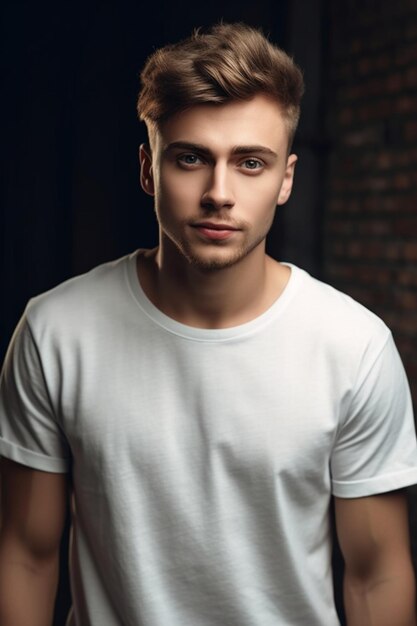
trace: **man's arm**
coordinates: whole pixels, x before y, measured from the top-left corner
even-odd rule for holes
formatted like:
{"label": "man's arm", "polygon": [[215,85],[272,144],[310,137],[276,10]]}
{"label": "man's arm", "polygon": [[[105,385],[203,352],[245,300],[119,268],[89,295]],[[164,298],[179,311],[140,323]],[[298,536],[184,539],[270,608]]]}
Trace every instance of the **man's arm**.
{"label": "man's arm", "polygon": [[410,551],[406,495],[402,490],[374,496],[350,499],[335,498],[336,529],[345,564],[344,593],[345,609],[348,626],[416,626],[415,601],[415,581]]}
{"label": "man's arm", "polygon": [[1,459],[0,558],[0,625],[5,626],[49,626],[52,622],[59,570],[59,549],[66,516],[68,491],[66,475],[39,471],[24,466],[5,459]]}

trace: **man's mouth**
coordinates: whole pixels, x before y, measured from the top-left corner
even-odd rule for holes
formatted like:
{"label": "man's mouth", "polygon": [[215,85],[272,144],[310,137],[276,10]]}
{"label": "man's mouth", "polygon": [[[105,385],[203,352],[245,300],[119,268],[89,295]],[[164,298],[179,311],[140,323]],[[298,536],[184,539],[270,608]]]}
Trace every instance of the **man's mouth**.
{"label": "man's mouth", "polygon": [[226,239],[230,237],[239,230],[239,229],[230,225],[226,223],[210,222],[199,222],[191,225],[196,229],[204,238],[214,240],[221,240]]}

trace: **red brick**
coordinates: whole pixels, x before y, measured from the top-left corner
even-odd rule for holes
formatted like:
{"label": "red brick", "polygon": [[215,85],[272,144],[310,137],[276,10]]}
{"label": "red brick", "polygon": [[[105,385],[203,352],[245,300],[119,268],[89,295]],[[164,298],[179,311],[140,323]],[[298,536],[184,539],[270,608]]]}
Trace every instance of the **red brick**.
{"label": "red brick", "polygon": [[391,241],[386,243],[384,247],[384,251],[380,257],[390,261],[395,261],[400,259],[402,255],[402,248],[400,243]]}
{"label": "red brick", "polygon": [[409,141],[413,141],[417,140],[417,121],[413,121],[406,122],[405,129],[405,138]]}
{"label": "red brick", "polygon": [[347,235],[351,235],[354,231],[354,225],[351,220],[347,221],[336,221],[330,222],[328,228],[328,232],[332,234]]}
{"label": "red brick", "polygon": [[345,210],[345,202],[339,198],[332,198],[328,200],[327,204],[327,208],[329,212],[333,213],[337,213]]}
{"label": "red brick", "polygon": [[406,86],[412,88],[416,88],[417,86],[417,68],[415,67],[410,67],[406,72],[404,82]]}
{"label": "red brick", "polygon": [[387,246],[383,242],[374,240],[369,241],[355,239],[347,242],[346,245],[347,254],[348,258],[378,259],[387,254]]}
{"label": "red brick", "polygon": [[386,212],[395,212],[399,210],[402,206],[401,202],[401,198],[395,196],[391,196],[387,195],[380,198],[379,201],[379,209],[380,209]]}
{"label": "red brick", "polygon": [[393,222],[392,227],[392,233],[398,236],[411,237],[417,237],[417,216],[413,217],[407,218],[398,218]]}
{"label": "red brick", "polygon": [[360,235],[366,235],[379,236],[386,235],[390,233],[390,223],[386,221],[380,220],[368,220],[359,223],[357,228]]}
{"label": "red brick", "polygon": [[417,60],[417,42],[415,43],[408,43],[396,52],[395,59],[396,57],[396,62],[400,65],[406,65],[411,62]]}
{"label": "red brick", "polygon": [[368,57],[363,57],[361,58],[360,58],[357,65],[358,73],[361,77],[362,76],[369,74],[373,68],[372,60]]}
{"label": "red brick", "polygon": [[409,291],[396,292],[395,302],[398,308],[402,310],[410,310],[417,311],[417,293]]}
{"label": "red brick", "polygon": [[384,80],[384,79],[379,77],[369,80],[362,88],[362,96],[373,96],[384,95],[386,91],[393,92],[401,90],[401,82],[395,77],[390,77]]}
{"label": "red brick", "polygon": [[415,113],[417,110],[417,97],[409,95],[405,95],[395,100],[395,106],[397,113],[405,113],[410,112]]}
{"label": "red brick", "polygon": [[393,159],[392,154],[388,152],[380,152],[377,157],[376,161],[377,167],[384,170],[392,167]]}
{"label": "red brick", "polygon": [[358,120],[362,121],[372,121],[378,119],[384,119],[391,112],[392,106],[391,102],[387,100],[384,101],[380,100],[376,103],[368,103],[356,108]]}
{"label": "red brick", "polygon": [[379,128],[375,126],[365,126],[359,130],[346,133],[342,138],[344,143],[349,146],[354,147],[358,147],[369,146],[374,145],[379,143],[381,138],[381,132]]}
{"label": "red brick", "polygon": [[394,182],[394,186],[395,188],[400,190],[407,189],[412,186],[413,186],[414,181],[414,177],[412,177],[408,174],[404,173],[400,173],[395,175],[393,182]]}
{"label": "red brick", "polygon": [[401,167],[405,167],[412,166],[417,163],[417,150],[412,145],[405,150],[400,151],[396,155],[395,162],[396,166]]}
{"label": "red brick", "polygon": [[355,281],[363,284],[372,285],[384,286],[388,285],[391,279],[391,273],[389,269],[372,266],[366,266],[362,265],[358,267],[355,267],[353,275]]}
{"label": "red brick", "polygon": [[352,76],[353,72],[352,65],[349,61],[349,63],[344,63],[339,66],[337,72],[337,78],[344,81],[349,80]]}
{"label": "red brick", "polygon": [[405,315],[399,316],[399,312],[396,312],[399,318],[397,323],[397,327],[400,328],[402,332],[410,334],[417,336],[417,317],[413,311]]}
{"label": "red brick", "polygon": [[385,202],[387,198],[383,197],[383,198],[376,196],[367,196],[361,203],[362,209],[369,213],[382,210],[382,206],[383,202]]}
{"label": "red brick", "polygon": [[395,338],[396,345],[403,359],[408,361],[414,358],[415,354],[415,344],[408,336],[398,333]]}
{"label": "red brick", "polygon": [[333,261],[326,269],[326,275],[330,283],[335,284],[340,284],[346,281],[350,281],[354,275],[354,270],[353,266],[339,265]]}
{"label": "red brick", "polygon": [[376,58],[374,62],[374,66],[378,71],[389,70],[392,60],[390,56],[385,53],[380,55]]}
{"label": "red brick", "polygon": [[414,22],[409,23],[405,30],[405,37],[408,39],[417,39],[417,24],[414,20]]}
{"label": "red brick", "polygon": [[417,242],[407,242],[403,244],[403,257],[408,261],[417,261]]}
{"label": "red brick", "polygon": [[400,285],[406,287],[417,288],[417,268],[412,269],[410,268],[402,268],[398,273],[396,278],[396,282]]}
{"label": "red brick", "polygon": [[346,252],[346,247],[344,243],[344,242],[335,240],[337,241],[332,241],[330,244],[330,249],[332,256],[341,257],[345,256]]}
{"label": "red brick", "polygon": [[403,87],[403,79],[401,75],[397,73],[395,73],[390,75],[386,78],[385,85],[386,90],[390,93],[400,93]]}
{"label": "red brick", "polygon": [[416,193],[414,192],[413,194],[399,198],[399,206],[400,210],[408,212],[412,212],[414,215],[417,210],[417,202]]}
{"label": "red brick", "polygon": [[390,185],[390,180],[386,177],[371,177],[364,182],[364,188],[369,190],[375,192],[385,191]]}
{"label": "red brick", "polygon": [[340,111],[338,117],[339,121],[342,125],[346,125],[351,123],[353,121],[354,117],[354,111],[352,107],[346,107]]}

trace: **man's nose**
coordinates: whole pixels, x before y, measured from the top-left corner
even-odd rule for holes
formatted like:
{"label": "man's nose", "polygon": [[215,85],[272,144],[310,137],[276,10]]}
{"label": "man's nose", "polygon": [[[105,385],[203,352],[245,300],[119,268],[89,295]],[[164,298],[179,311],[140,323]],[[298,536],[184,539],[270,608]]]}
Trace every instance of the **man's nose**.
{"label": "man's nose", "polygon": [[205,208],[217,209],[224,208],[230,208],[234,206],[235,202],[232,187],[231,173],[229,172],[226,164],[216,164],[212,169],[204,192],[201,199],[201,205]]}

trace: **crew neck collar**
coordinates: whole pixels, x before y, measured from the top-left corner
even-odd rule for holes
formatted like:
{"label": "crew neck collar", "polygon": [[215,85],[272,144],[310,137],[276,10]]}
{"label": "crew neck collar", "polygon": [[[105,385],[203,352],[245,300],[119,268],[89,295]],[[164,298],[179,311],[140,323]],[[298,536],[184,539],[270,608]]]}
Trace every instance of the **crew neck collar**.
{"label": "crew neck collar", "polygon": [[126,258],[127,279],[131,293],[136,303],[151,320],[166,331],[189,340],[209,342],[217,342],[226,341],[254,333],[281,314],[297,289],[297,285],[303,272],[296,266],[290,263],[282,263],[291,269],[290,279],[280,295],[266,311],[249,321],[239,325],[225,328],[215,329],[200,328],[184,324],[165,314],[152,303],[145,293],[140,283],[137,273],[137,256],[143,252],[140,248]]}

